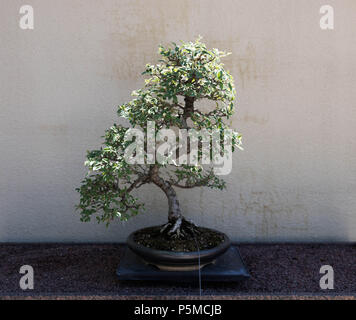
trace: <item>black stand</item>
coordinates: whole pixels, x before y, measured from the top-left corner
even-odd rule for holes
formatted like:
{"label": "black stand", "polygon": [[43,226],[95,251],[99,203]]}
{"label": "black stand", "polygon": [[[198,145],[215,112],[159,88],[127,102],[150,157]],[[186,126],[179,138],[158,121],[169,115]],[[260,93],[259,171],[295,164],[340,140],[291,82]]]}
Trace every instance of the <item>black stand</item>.
{"label": "black stand", "polygon": [[[126,248],[123,258],[117,270],[117,274],[120,280],[140,280],[184,282],[198,281],[199,270],[193,271],[161,271],[156,267],[145,263],[134,253],[130,249]],[[237,248],[232,245],[223,255],[218,258],[214,264],[207,265],[201,269],[201,277],[202,281],[230,282],[234,281],[238,281],[249,278],[250,276],[244,264]]]}

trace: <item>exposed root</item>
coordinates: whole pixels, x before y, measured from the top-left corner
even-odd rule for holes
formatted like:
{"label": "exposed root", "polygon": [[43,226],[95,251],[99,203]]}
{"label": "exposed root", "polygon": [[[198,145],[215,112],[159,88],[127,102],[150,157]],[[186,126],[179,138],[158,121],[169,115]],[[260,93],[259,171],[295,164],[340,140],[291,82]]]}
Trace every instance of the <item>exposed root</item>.
{"label": "exposed root", "polygon": [[192,226],[196,228],[198,227],[197,223],[196,225],[195,222],[189,219],[189,220],[185,218],[183,218],[186,222],[192,225]]}
{"label": "exposed root", "polygon": [[171,224],[169,222],[164,225],[163,226],[160,230],[160,233],[162,233],[169,227],[170,227]]}
{"label": "exposed root", "polygon": [[190,235],[194,236],[200,233],[196,224],[190,220],[188,220],[183,217],[182,217],[178,219],[174,222],[175,223],[169,222],[161,227],[160,232],[166,234],[168,237],[173,238],[179,238],[183,239]]}
{"label": "exposed root", "polygon": [[181,230],[180,230],[183,220],[184,219],[180,218],[176,220],[173,226],[169,231],[168,234],[170,235],[174,235],[172,234],[177,233],[178,238],[179,237],[181,232]]}

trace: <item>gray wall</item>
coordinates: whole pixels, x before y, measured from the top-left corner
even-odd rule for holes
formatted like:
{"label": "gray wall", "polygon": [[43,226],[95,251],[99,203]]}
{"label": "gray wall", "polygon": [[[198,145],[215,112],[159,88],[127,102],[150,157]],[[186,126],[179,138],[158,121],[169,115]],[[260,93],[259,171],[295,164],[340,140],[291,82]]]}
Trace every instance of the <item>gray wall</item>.
{"label": "gray wall", "polygon": [[[142,197],[147,200],[147,213],[126,223],[115,222],[108,229],[95,223],[81,223],[73,208],[79,199],[75,191],[85,173],[83,165],[86,150],[99,147],[104,130],[116,121],[116,106],[128,100],[131,91],[142,86],[143,80],[140,75],[146,63],[157,61],[157,45],[171,41],[192,40],[201,34],[208,46],[234,52],[226,61],[226,66],[235,77],[238,94],[238,110],[232,120],[232,126],[243,133],[245,151],[234,153],[233,172],[227,177],[228,189],[222,192],[199,189],[189,192],[178,190],[184,214],[199,223],[225,231],[234,241],[356,241],[356,137],[356,43],[355,22],[356,2],[352,0],[327,1],[293,0],[268,1],[262,0],[194,0],[97,1],[91,0],[35,0],[25,1],[3,0],[0,15],[0,147],[0,241],[97,241],[121,241],[136,228],[165,222],[167,205],[163,194],[155,187],[143,189]],[[335,11],[335,31],[322,31],[319,26],[319,7],[324,4],[332,4]],[[35,9],[35,30],[20,30],[19,25],[19,7],[30,3]]]}

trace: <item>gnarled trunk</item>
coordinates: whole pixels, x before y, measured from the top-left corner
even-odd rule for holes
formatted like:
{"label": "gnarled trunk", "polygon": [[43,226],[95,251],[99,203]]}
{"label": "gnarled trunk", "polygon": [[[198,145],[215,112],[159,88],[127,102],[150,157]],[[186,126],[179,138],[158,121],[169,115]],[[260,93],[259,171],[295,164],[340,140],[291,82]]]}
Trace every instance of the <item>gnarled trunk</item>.
{"label": "gnarled trunk", "polygon": [[168,236],[179,237],[185,237],[189,233],[194,235],[199,232],[195,223],[184,218],[181,212],[179,202],[176,193],[174,189],[170,183],[159,176],[158,171],[159,171],[158,166],[155,165],[150,168],[150,180],[160,188],[166,195],[168,199],[168,207],[169,205],[168,214],[168,223],[162,227],[161,232],[167,232]]}
{"label": "gnarled trunk", "polygon": [[158,167],[154,165],[151,169],[151,179],[153,183],[157,185],[160,189],[164,191],[168,199],[168,218],[169,224],[166,226],[173,225],[169,233],[173,233],[177,231],[181,226],[183,217],[181,213],[179,202],[175,191],[169,182],[161,178],[158,174]]}

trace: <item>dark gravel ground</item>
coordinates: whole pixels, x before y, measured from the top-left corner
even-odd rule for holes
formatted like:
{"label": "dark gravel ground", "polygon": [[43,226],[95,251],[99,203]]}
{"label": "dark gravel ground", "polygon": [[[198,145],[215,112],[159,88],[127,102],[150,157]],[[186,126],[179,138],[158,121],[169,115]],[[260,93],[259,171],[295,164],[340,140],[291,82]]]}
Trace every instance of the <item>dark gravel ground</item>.
{"label": "dark gravel ground", "polygon": [[[115,272],[125,248],[119,244],[0,244],[0,297],[11,296],[83,296],[89,298],[93,296],[134,298],[145,296],[165,296],[169,297],[186,296],[195,297],[199,295],[198,282],[189,284],[177,283],[157,283],[143,282],[135,283],[118,281]],[[207,297],[222,296],[229,298],[245,296],[245,297],[296,296],[347,296],[356,297],[356,245],[298,244],[243,244],[238,246],[241,254],[251,275],[251,279],[238,283],[202,283],[202,294]],[[23,292],[19,286],[19,280],[22,275],[18,273],[20,268],[24,264],[30,265],[34,268],[35,276],[34,290]],[[335,271],[334,290],[321,290],[319,286],[320,275],[319,270],[322,265],[331,265]]]}

